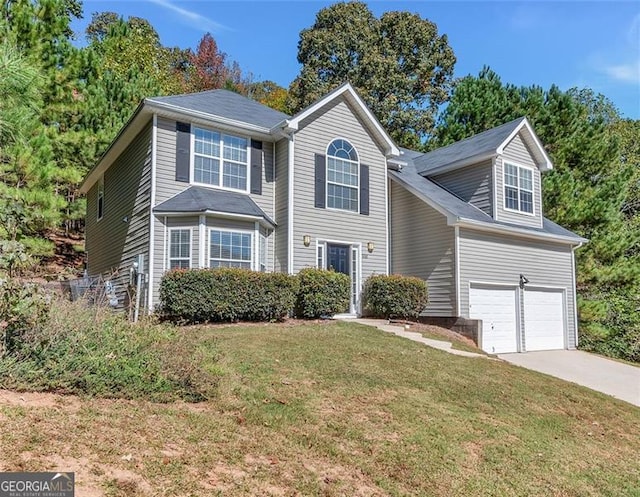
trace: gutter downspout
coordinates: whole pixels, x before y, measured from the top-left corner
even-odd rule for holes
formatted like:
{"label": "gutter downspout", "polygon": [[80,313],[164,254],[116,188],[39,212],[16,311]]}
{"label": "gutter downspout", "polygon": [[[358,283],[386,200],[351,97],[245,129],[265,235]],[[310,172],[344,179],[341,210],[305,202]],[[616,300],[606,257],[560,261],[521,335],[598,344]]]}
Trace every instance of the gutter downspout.
{"label": "gutter downspout", "polygon": [[157,114],[154,113],[152,127],[152,141],[151,164],[150,179],[151,183],[150,194],[149,230],[148,271],[147,279],[148,291],[147,295],[148,301],[148,310],[149,314],[153,312],[153,295],[154,275],[155,239],[155,227],[153,209],[155,205],[156,197],[156,179],[157,145]]}
{"label": "gutter downspout", "polygon": [[454,257],[455,263],[455,287],[456,309],[456,313],[458,317],[462,317],[461,309],[460,288],[461,284],[460,279],[460,246],[459,241],[460,235],[459,231],[460,227],[456,225],[454,228],[455,245],[454,247],[455,253]]}

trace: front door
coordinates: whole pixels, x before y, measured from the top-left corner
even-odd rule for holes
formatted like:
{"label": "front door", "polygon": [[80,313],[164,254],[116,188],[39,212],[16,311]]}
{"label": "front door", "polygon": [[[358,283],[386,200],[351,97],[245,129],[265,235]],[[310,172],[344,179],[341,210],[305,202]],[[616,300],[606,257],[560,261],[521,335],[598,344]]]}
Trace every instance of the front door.
{"label": "front door", "polygon": [[356,300],[357,296],[356,289],[356,281],[354,271],[356,267],[355,262],[351,260],[352,247],[349,245],[340,245],[331,243],[327,243],[327,269],[332,269],[337,272],[346,274],[351,281],[351,297],[349,305],[349,312],[356,312]]}
{"label": "front door", "polygon": [[327,269],[332,269],[337,272],[340,272],[350,276],[350,259],[349,254],[351,246],[347,245],[327,244]]}

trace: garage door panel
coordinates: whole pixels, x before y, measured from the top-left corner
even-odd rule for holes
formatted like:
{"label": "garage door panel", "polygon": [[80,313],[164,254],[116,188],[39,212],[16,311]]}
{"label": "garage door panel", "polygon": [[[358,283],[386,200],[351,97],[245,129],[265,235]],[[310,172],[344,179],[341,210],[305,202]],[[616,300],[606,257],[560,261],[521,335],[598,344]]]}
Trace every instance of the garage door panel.
{"label": "garage door panel", "polygon": [[470,287],[470,318],[482,320],[482,332],[481,343],[482,349],[489,353],[504,353],[517,351],[516,296],[516,289],[510,288]]}
{"label": "garage door panel", "polygon": [[524,293],[524,301],[525,323],[524,327],[525,347],[526,351],[563,349],[565,345],[565,302],[563,290],[542,290],[526,289]]}

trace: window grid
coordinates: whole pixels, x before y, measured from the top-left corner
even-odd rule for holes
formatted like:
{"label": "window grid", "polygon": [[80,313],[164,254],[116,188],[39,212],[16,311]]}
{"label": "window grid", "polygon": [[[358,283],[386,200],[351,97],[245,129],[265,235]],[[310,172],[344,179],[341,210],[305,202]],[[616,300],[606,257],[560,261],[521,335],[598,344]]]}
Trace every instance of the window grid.
{"label": "window grid", "polygon": [[337,139],[330,144],[327,150],[327,207],[332,208],[357,212],[359,209],[358,201],[359,173],[359,163],[357,153],[353,147],[348,141],[341,139]]}
{"label": "window grid", "polygon": [[169,269],[188,269],[191,265],[190,255],[191,251],[191,229],[170,229],[170,236],[169,259]]}
{"label": "window grid", "polygon": [[246,191],[247,187],[248,166],[247,139],[240,137],[224,134],[199,128],[194,128],[194,182]]}
{"label": "window grid", "polygon": [[210,243],[209,264],[211,268],[220,267],[236,267],[240,268],[251,269],[252,265],[252,236],[250,233],[216,230],[210,230]]}
{"label": "window grid", "polygon": [[533,213],[533,172],[529,169],[517,166],[509,163],[505,163],[504,176],[505,208],[526,213]]}

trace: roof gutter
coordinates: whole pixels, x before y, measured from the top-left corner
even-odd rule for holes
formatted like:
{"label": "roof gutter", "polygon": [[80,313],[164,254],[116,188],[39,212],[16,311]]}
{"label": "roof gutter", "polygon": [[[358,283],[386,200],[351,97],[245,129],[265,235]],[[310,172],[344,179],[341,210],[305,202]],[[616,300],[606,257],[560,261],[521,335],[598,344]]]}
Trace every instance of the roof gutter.
{"label": "roof gutter", "polygon": [[575,246],[579,246],[589,241],[581,237],[575,238],[552,234],[535,232],[524,229],[502,225],[496,225],[468,219],[458,218],[454,223],[448,223],[451,225],[475,230],[503,234],[508,233],[517,235],[521,237],[547,241],[554,241]]}

